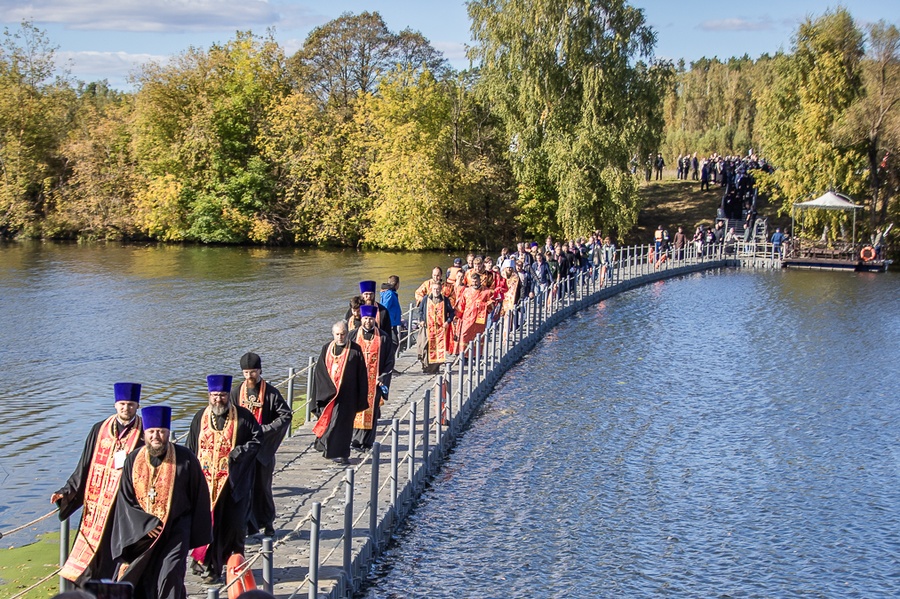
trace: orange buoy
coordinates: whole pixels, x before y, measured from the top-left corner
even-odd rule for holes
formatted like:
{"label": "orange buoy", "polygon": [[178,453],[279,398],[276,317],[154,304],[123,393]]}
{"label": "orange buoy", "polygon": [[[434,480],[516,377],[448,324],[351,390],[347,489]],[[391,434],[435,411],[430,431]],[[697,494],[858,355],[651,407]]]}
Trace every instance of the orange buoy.
{"label": "orange buoy", "polygon": [[875,249],[870,245],[866,245],[868,246],[863,247],[860,253],[860,257],[864,262],[868,262],[874,260],[876,256]]}
{"label": "orange buoy", "polygon": [[246,562],[242,554],[236,553],[230,556],[227,562],[226,569],[226,583],[228,586],[228,599],[237,599],[237,597],[246,591],[256,589],[257,587],[252,571],[248,566],[244,572]]}

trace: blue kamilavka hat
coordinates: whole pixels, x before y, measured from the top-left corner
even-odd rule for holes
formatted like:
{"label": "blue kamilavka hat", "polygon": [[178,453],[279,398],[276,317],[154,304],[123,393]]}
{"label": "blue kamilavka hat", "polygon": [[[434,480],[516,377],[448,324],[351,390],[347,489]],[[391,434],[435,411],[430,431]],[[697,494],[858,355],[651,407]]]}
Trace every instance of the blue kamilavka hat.
{"label": "blue kamilavka hat", "polygon": [[172,411],[171,407],[163,405],[149,406],[142,408],[141,413],[144,430],[155,429],[153,428],[171,429],[171,415]]}
{"label": "blue kamilavka hat", "polygon": [[375,293],[376,287],[376,281],[361,281],[359,285],[360,289],[360,293]]}
{"label": "blue kamilavka hat", "polygon": [[141,388],[141,384],[125,382],[114,383],[114,392],[115,402],[124,401],[140,402]]}
{"label": "blue kamilavka hat", "polygon": [[360,313],[361,317],[368,317],[375,318],[377,314],[377,310],[375,306],[369,305],[360,305]]}
{"label": "blue kamilavka hat", "polygon": [[230,392],[232,384],[232,375],[207,375],[208,392]]}

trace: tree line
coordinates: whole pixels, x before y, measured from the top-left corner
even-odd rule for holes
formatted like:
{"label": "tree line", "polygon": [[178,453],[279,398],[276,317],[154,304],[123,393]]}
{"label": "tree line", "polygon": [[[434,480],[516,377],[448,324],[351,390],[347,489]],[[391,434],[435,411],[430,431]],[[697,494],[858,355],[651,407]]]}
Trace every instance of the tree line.
{"label": "tree line", "polygon": [[775,163],[776,171],[760,183],[771,198],[785,208],[802,196],[834,188],[867,203],[873,225],[896,217],[898,177],[898,36],[896,26],[879,23],[862,32],[843,8],[800,25],[792,52],[771,57],[699,60],[688,67],[654,59],[655,32],[645,24],[642,11],[620,1],[514,3],[508,0],[468,2],[474,42],[469,55],[476,68],[456,72],[418,31],[391,32],[377,13],[346,14],[313,30],[297,53],[287,56],[272,36],[239,31],[227,43],[186,50],[164,63],[149,63],[133,74],[133,92],[120,92],[102,82],[78,83],[55,65],[55,48],[44,32],[28,22],[5,32],[0,49],[0,236],[219,243],[338,245],[393,249],[492,247],[507,240],[580,235],[599,229],[621,239],[635,226],[641,205],[638,180],[631,173],[631,157],[661,150],[672,157],[684,151],[742,153],[751,146]]}

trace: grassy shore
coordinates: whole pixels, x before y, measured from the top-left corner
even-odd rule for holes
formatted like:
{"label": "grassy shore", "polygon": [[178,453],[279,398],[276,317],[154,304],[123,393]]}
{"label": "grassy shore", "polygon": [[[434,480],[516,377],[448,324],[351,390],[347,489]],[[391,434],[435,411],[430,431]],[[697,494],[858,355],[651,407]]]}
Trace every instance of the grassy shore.
{"label": "grassy shore", "polygon": [[[58,569],[59,549],[59,532],[42,535],[34,542],[28,545],[0,550],[0,599],[8,599],[16,595]],[[58,576],[53,576],[47,581],[24,595],[23,599],[45,599],[58,593]]]}
{"label": "grassy shore", "polygon": [[644,204],[638,218],[638,223],[635,229],[625,235],[624,245],[644,244],[653,243],[653,231],[661,224],[673,235],[679,226],[683,226],[686,234],[690,237],[698,225],[703,224],[712,227],[723,193],[721,188],[715,185],[709,190],[700,190],[699,182],[678,180],[673,175],[666,179],[642,184],[640,191]]}

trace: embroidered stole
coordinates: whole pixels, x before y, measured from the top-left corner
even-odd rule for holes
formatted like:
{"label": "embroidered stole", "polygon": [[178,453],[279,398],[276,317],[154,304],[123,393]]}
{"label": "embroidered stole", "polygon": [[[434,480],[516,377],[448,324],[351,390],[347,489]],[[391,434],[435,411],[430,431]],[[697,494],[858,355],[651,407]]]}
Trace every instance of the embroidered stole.
{"label": "embroidered stole", "polygon": [[237,408],[232,404],[229,408],[225,423],[221,431],[215,429],[212,423],[213,415],[210,408],[206,408],[202,417],[199,435],[197,456],[200,463],[209,488],[211,509],[215,507],[216,503],[227,483],[229,473],[228,468],[228,458],[230,453],[235,446],[237,433]]}
{"label": "embroidered stole", "polygon": [[366,367],[368,384],[368,408],[363,411],[356,414],[354,421],[354,428],[359,429],[371,430],[373,426],[374,416],[374,403],[378,387],[378,382],[381,342],[379,331],[376,329],[371,341],[367,341],[360,332],[355,341],[362,347]]}
{"label": "embroidered stole", "polygon": [[176,469],[174,446],[170,441],[168,445],[165,457],[158,467],[154,467],[150,461],[149,450],[147,446],[142,447],[135,459],[132,472],[135,496],[141,508],[146,512],[156,517],[165,525],[169,514],[174,488]]}
{"label": "embroidered stole", "polygon": [[[483,287],[479,290],[472,289],[466,293],[466,311],[471,310],[474,317],[474,324],[486,324],[490,294],[490,291]],[[471,299],[471,305],[468,304]]]}
{"label": "embroidered stole", "polygon": [[247,381],[245,380],[240,389],[240,396],[239,400],[241,406],[251,411],[258,424],[262,424],[263,411],[262,409],[265,396],[266,384],[264,379],[260,379],[260,385],[257,396],[254,401],[247,397]]}
{"label": "embroidered stole", "polygon": [[325,433],[331,420],[335,402],[340,392],[340,389],[349,352],[349,343],[345,345],[343,351],[338,356],[334,356],[333,352],[335,344],[333,341],[329,345],[325,353],[325,366],[330,378],[335,386],[335,395],[329,402],[324,409],[313,428],[313,432],[317,438],[321,438]]}
{"label": "embroidered stole", "polygon": [[137,416],[128,434],[120,440],[115,433],[116,416],[112,415],[102,423],[95,446],[85,485],[83,515],[72,551],[60,572],[60,576],[75,583],[93,559],[99,546],[117,495],[122,470],[114,468],[114,457],[117,451],[132,452],[141,436],[141,418]]}
{"label": "embroidered stole", "polygon": [[513,275],[507,280],[508,288],[502,304],[502,314],[512,311],[515,307],[515,302],[516,292],[520,284],[520,280],[517,273],[513,273]]}
{"label": "embroidered stole", "polygon": [[437,364],[446,362],[447,334],[447,328],[445,324],[444,301],[433,302],[426,298],[427,303],[427,355],[429,364]]}

